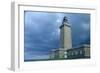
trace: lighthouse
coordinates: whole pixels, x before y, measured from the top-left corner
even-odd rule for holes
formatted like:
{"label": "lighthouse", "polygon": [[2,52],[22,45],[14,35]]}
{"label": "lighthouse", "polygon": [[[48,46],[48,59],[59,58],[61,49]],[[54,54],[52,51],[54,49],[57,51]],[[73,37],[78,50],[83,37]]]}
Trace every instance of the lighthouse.
{"label": "lighthouse", "polygon": [[60,27],[60,48],[65,49],[63,50],[67,50],[71,48],[72,48],[72,44],[71,33],[71,27],[68,21],[67,17],[64,17],[62,23],[62,25]]}

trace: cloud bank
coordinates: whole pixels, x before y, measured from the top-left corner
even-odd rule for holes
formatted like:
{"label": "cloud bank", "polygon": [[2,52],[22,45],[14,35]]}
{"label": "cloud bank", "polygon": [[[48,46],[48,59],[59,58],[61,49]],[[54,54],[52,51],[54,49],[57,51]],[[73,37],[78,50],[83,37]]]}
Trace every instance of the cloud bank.
{"label": "cloud bank", "polygon": [[90,42],[90,14],[85,14],[81,13],[83,14],[77,13],[57,13],[41,12],[37,12],[25,11],[25,22],[24,26],[25,24],[24,31],[25,31],[24,36],[24,45],[25,43],[24,50],[25,54],[24,55],[25,60],[32,59],[45,59],[49,58],[49,56],[50,50],[59,48],[60,46],[60,39],[59,41],[60,35],[60,30],[59,28],[62,23],[62,20],[64,16],[67,16],[72,29],[72,41],[73,47],[75,47],[82,44],[89,44]]}

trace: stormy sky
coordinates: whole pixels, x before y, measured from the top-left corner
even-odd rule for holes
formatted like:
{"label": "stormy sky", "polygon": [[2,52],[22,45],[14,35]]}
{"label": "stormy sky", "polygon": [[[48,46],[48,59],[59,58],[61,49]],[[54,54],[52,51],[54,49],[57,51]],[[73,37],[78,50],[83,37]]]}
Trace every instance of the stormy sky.
{"label": "stormy sky", "polygon": [[62,26],[62,21],[64,16],[66,16],[67,17],[69,22],[71,26],[72,36],[72,43],[73,47],[74,47],[84,44],[89,44],[90,42],[90,14],[76,13],[59,13],[43,12],[39,12],[25,11],[24,14],[24,58],[25,60],[36,59],[48,59],[49,57],[50,52],[52,49],[56,49],[60,47],[60,30],[59,28],[61,24]]}

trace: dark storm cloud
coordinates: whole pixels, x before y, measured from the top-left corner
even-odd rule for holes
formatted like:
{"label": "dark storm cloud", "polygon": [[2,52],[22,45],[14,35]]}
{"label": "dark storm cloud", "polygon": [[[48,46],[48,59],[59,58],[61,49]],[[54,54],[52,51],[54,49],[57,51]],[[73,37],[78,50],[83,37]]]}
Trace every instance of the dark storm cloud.
{"label": "dark storm cloud", "polygon": [[76,46],[83,44],[86,44],[86,40],[89,40],[90,38],[89,39],[90,35],[90,15],[88,14],[69,14],[70,16],[70,23],[72,26],[72,38],[73,42],[72,40],[73,44],[73,47]]}
{"label": "dark storm cloud", "polygon": [[[47,54],[49,54],[49,52],[51,49],[55,49],[60,47],[60,43],[59,45],[60,39],[59,41],[60,36],[58,35],[60,35],[60,31],[59,27],[62,23],[62,20],[64,16],[67,16],[70,24],[71,24],[72,28],[72,37],[73,47],[76,46],[80,45],[81,44],[85,44],[88,40],[89,42],[90,36],[89,32],[90,26],[90,15],[88,14],[82,14],[76,13],[78,14],[70,13],[56,13],[40,12],[30,12],[26,11],[25,14],[25,28],[24,32],[25,30],[24,36],[25,40],[24,41],[25,47],[24,45],[25,51],[25,59],[35,59],[37,55],[38,59],[39,58],[48,58]],[[35,58],[32,57],[35,56]],[[41,54],[41,57],[40,56]]]}

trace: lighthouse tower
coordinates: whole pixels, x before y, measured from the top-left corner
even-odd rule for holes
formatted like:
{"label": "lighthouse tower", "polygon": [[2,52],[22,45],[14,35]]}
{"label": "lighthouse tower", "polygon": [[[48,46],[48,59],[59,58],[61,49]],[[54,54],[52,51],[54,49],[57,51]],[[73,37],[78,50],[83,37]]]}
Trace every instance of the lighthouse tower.
{"label": "lighthouse tower", "polygon": [[60,27],[60,47],[58,53],[58,57],[61,58],[67,58],[67,50],[72,48],[72,44],[71,33],[71,27],[68,21],[67,17],[64,17],[62,23],[62,25]]}
{"label": "lighthouse tower", "polygon": [[71,48],[72,48],[72,44],[71,33],[71,26],[69,24],[67,17],[64,17],[62,23],[62,25],[60,27],[60,45],[61,43],[60,48],[61,48],[65,50],[67,50]]}
{"label": "lighthouse tower", "polygon": [[55,49],[55,51],[53,48],[52,55],[52,59],[62,59],[67,58],[67,50],[72,48],[72,44],[71,33],[71,26],[69,24],[67,17],[64,17],[62,21],[62,25],[60,27],[60,48],[59,49]]}

